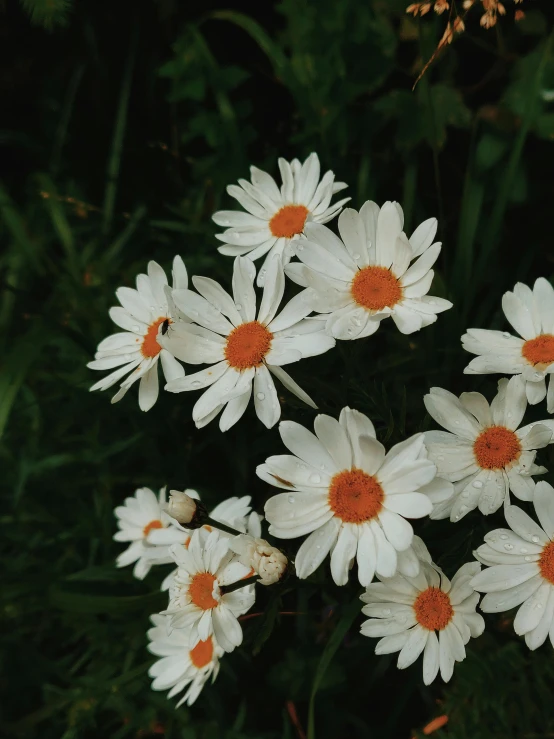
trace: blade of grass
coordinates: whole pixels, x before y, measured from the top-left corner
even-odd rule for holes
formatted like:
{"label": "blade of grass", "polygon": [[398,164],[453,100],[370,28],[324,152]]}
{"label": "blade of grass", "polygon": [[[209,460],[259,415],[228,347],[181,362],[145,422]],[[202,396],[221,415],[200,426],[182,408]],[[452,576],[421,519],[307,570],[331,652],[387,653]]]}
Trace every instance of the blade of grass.
{"label": "blade of grass", "polygon": [[118,177],[120,169],[124,136],[126,127],[129,101],[135,60],[139,34],[138,23],[135,23],[131,32],[129,48],[122,79],[120,96],[116,116],[110,156],[108,162],[106,183],[103,207],[103,214],[102,232],[105,236],[110,232],[113,220],[117,190]]}
{"label": "blade of grass", "polygon": [[66,217],[64,209],[59,199],[57,191],[53,182],[48,175],[42,173],[36,175],[36,177],[41,189],[41,195],[45,200],[47,209],[50,215],[53,227],[59,238],[65,252],[70,273],[77,280],[79,276],[79,265],[71,227]]}
{"label": "blade of grass", "polygon": [[537,67],[533,83],[529,88],[527,102],[519,131],[514,142],[505,175],[501,180],[499,191],[495,201],[482,248],[478,265],[478,276],[484,273],[489,256],[499,242],[503,221],[506,211],[509,198],[518,169],[527,137],[536,114],[544,70],[551,52],[554,30],[553,30],[546,41],[540,61]]}
{"label": "blade of grass", "polygon": [[69,82],[55,136],[50,161],[50,171],[55,178],[57,174],[60,166],[61,155],[66,138],[69,124],[76,96],[85,68],[84,63],[75,68]]}
{"label": "blade of grass", "polygon": [[334,656],[352,623],[361,610],[359,598],[357,598],[346,606],[343,611],[341,617],[322,654],[315,675],[309,701],[307,739],[315,739],[315,698],[324,676]]}
{"label": "blade of grass", "polygon": [[244,14],[233,10],[218,10],[208,15],[207,18],[227,21],[240,27],[251,36],[266,55],[272,64],[276,76],[281,77],[288,67],[288,62],[287,58],[262,27],[256,21]]}
{"label": "blade of grass", "polygon": [[44,268],[39,258],[37,246],[33,240],[28,234],[25,222],[9,195],[2,182],[0,180],[0,213],[2,222],[10,233],[16,243],[25,255],[29,268],[33,269],[42,274],[44,272]]}

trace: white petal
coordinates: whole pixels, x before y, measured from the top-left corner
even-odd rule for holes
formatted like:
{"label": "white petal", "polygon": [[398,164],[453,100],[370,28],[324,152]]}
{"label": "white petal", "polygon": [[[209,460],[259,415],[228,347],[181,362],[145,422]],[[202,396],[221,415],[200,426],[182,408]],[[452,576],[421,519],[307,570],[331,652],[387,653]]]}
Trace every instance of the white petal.
{"label": "white petal", "polygon": [[323,471],[328,474],[332,474],[339,471],[336,466],[332,458],[316,436],[299,424],[291,421],[282,421],[279,427],[280,434],[284,444],[291,452],[315,468]]}
{"label": "white petal", "polygon": [[315,571],[326,557],[336,540],[341,524],[340,520],[336,518],[331,518],[326,524],[311,534],[303,543],[299,549],[296,556],[295,561],[297,576],[302,579],[306,578]]}
{"label": "white petal", "polygon": [[414,663],[423,651],[426,645],[430,631],[417,625],[410,630],[408,639],[401,651],[398,658],[397,667],[403,669]]}
{"label": "white petal", "polygon": [[275,386],[267,367],[264,364],[255,369],[254,386],[254,402],[257,416],[267,428],[273,427],[278,421],[281,413],[281,409]]}
{"label": "white petal", "polygon": [[254,321],[256,313],[256,298],[253,285],[256,273],[255,267],[251,260],[245,257],[237,257],[234,262],[232,284],[233,294],[236,307],[242,318],[246,322]]}
{"label": "white petal", "polygon": [[348,581],[348,573],[352,562],[356,554],[358,538],[355,525],[343,524],[339,532],[338,539],[331,553],[331,572],[334,582],[338,585],[345,585]]}

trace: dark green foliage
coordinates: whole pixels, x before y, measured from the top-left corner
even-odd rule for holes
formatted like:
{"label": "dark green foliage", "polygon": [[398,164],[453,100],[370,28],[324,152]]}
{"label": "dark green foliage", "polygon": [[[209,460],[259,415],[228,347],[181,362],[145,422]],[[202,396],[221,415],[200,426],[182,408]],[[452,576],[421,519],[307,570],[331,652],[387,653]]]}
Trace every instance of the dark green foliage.
{"label": "dark green foliage", "polygon": [[[450,723],[436,734],[468,739],[549,737],[554,731],[552,650],[549,644],[532,654],[512,631],[511,614],[487,617],[487,628],[447,686],[422,687],[421,664],[397,672],[394,657],[374,657],[374,641],[360,637],[352,610],[359,586],[334,587],[325,564],[307,582],[290,579],[274,590],[264,590],[244,626],[245,644],[223,660],[221,674],[190,710],[150,690],[147,669],[153,659],[145,649],[149,615],[166,605],[158,589],[166,568],[154,569],[144,582],[135,581],[129,568],[116,571],[113,508],[139,486],[196,487],[210,506],[228,495],[251,494],[259,512],[272,491],[255,476],[255,466],[283,449],[276,429],[266,431],[251,411],[224,436],[214,424],[197,432],[190,416],[195,394],[163,395],[147,415],[139,411],[133,391],[118,405],[109,405],[110,393],[88,394],[99,375],[85,368],[99,340],[113,331],[108,315],[117,285],[130,285],[152,258],[168,269],[175,253],[182,255],[191,274],[209,275],[229,286],[232,260],[217,253],[211,214],[220,207],[235,207],[224,188],[247,174],[251,162],[277,175],[276,157],[305,157],[312,149],[346,183],[356,209],[368,198],[401,200],[409,232],[423,219],[436,214],[444,247],[432,291],[455,302],[434,326],[405,338],[387,321],[370,340],[339,343],[333,352],[291,367],[294,378],[333,416],[346,404],[369,414],[387,445],[430,426],[421,398],[431,385],[494,394],[497,377],[467,377],[459,337],[468,325],[505,329],[499,299],[514,283],[552,275],[551,213],[554,196],[554,65],[551,3],[536,0],[519,27],[508,16],[491,32],[472,25],[431,68],[413,92],[412,84],[442,35],[444,20],[431,14],[417,23],[405,15],[406,0],[284,0],[275,4],[161,1],[75,2],[24,1],[6,7],[2,83],[0,222],[0,429],[2,592],[0,735],[24,739],[79,739],[165,736],[169,739],[295,739],[309,728],[316,739],[411,737],[437,715],[447,713]],[[487,531],[502,524],[501,513],[485,519],[476,512],[459,523],[423,522],[415,526],[449,576],[468,559]],[[283,417],[311,426],[315,413],[282,391]],[[541,451],[540,462],[554,468],[554,453]],[[543,405],[528,412],[529,422],[546,413]],[[27,16],[53,33],[30,28]],[[299,542],[285,542],[292,555]]]}

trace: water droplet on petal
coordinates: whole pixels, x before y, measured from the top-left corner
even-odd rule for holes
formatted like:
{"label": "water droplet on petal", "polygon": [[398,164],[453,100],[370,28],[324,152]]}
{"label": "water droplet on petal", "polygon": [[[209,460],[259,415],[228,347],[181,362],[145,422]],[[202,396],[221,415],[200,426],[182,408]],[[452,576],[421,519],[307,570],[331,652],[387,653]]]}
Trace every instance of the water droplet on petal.
{"label": "water droplet on petal", "polygon": [[262,392],[258,392],[256,395],[257,399],[261,401],[263,401],[265,398],[265,394]]}
{"label": "water droplet on petal", "polygon": [[538,543],[539,541],[539,537],[537,535],[533,535],[535,536],[532,536],[532,540],[534,543]]}
{"label": "water droplet on petal", "polygon": [[472,484],[475,488],[479,489],[483,487],[483,482],[479,480],[475,480]]}
{"label": "water droplet on petal", "polygon": [[312,474],[309,479],[310,479],[310,481],[316,484],[318,484],[321,480],[321,478],[319,474]]}
{"label": "water droplet on petal", "polygon": [[508,539],[508,535],[504,534],[501,534],[499,539],[506,540]]}
{"label": "water droplet on petal", "polygon": [[288,500],[289,503],[292,504],[295,502],[295,497],[291,495],[289,495],[287,500]]}

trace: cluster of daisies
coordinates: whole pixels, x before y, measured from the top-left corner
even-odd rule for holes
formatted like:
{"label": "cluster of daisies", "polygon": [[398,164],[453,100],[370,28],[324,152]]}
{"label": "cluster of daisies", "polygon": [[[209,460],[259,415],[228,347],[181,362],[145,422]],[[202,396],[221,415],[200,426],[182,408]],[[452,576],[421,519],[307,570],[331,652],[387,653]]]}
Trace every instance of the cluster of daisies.
{"label": "cluster of daisies", "polygon": [[[242,623],[255,601],[255,585],[274,586],[294,570],[298,578],[308,578],[329,556],[331,577],[339,587],[348,584],[353,572],[364,589],[362,635],[379,638],[376,654],[399,652],[398,668],[405,668],[423,654],[423,679],[427,685],[439,674],[448,681],[470,638],[481,635],[485,621],[476,611],[482,591],[481,611],[499,612],[521,605],[513,625],[532,650],[554,635],[554,488],[533,478],[547,470],[535,463],[537,450],[553,442],[553,420],[522,425],[527,406],[546,400],[548,413],[554,412],[554,385],[545,381],[554,367],[554,288],[541,277],[532,288],[520,284],[504,295],[502,307],[516,334],[471,328],[462,338],[463,348],[476,355],[464,372],[470,374],[499,373],[505,375],[492,402],[474,391],[459,396],[435,386],[424,399],[426,410],[442,429],[417,434],[386,450],[369,418],[355,409],[343,408],[338,417],[316,415],[313,431],[286,419],[278,427],[286,453],[273,455],[257,467],[257,476],[280,491],[267,501],[263,517],[252,510],[250,496],[227,499],[208,512],[195,490],[154,492],[142,487],[115,510],[120,529],[114,539],[131,544],[117,559],[118,566],[134,565],[134,576],[143,579],[153,565],[174,565],[161,584],[169,599],[167,610],[152,617],[149,650],[159,658],[150,669],[154,687],[191,704],[209,678],[216,679],[220,659],[242,643]],[[120,382],[115,403],[139,380],[139,407],[147,412],[159,397],[158,359],[170,393],[204,390],[193,408],[193,420],[199,429],[218,417],[223,432],[242,418],[252,398],[258,419],[269,429],[280,420],[281,410],[274,379],[312,408],[317,404],[282,367],[330,351],[338,341],[369,338],[389,316],[403,335],[431,325],[452,303],[428,294],[442,244],[435,242],[438,221],[429,218],[407,237],[400,204],[365,202],[359,211],[343,207],[349,198],[332,203],[334,195],[345,188],[330,171],[321,176],[318,156],[312,153],[304,162],[279,160],[282,187],[268,174],[252,166],[251,179],[227,188],[244,210],[216,212],[221,253],[234,257],[231,294],[209,277],[189,277],[181,257],[174,258],[171,286],[163,269],[153,261],[136,279],[136,289],[122,287],[115,292],[121,305],[110,310],[111,319],[123,330],[101,341],[91,369],[113,370],[90,389],[106,389]],[[456,522],[475,509],[487,516],[503,506],[508,528],[491,531],[475,553],[476,561],[464,564],[450,581],[433,561],[423,541],[415,535],[410,520],[428,517]],[[271,536],[282,541],[306,537],[293,555],[288,555],[261,537],[264,516]],[[511,502],[511,495],[534,506],[540,525]],[[287,280],[301,288],[282,306]],[[324,224],[337,217],[338,236]],[[263,265],[257,273],[253,262],[263,256]]]}

